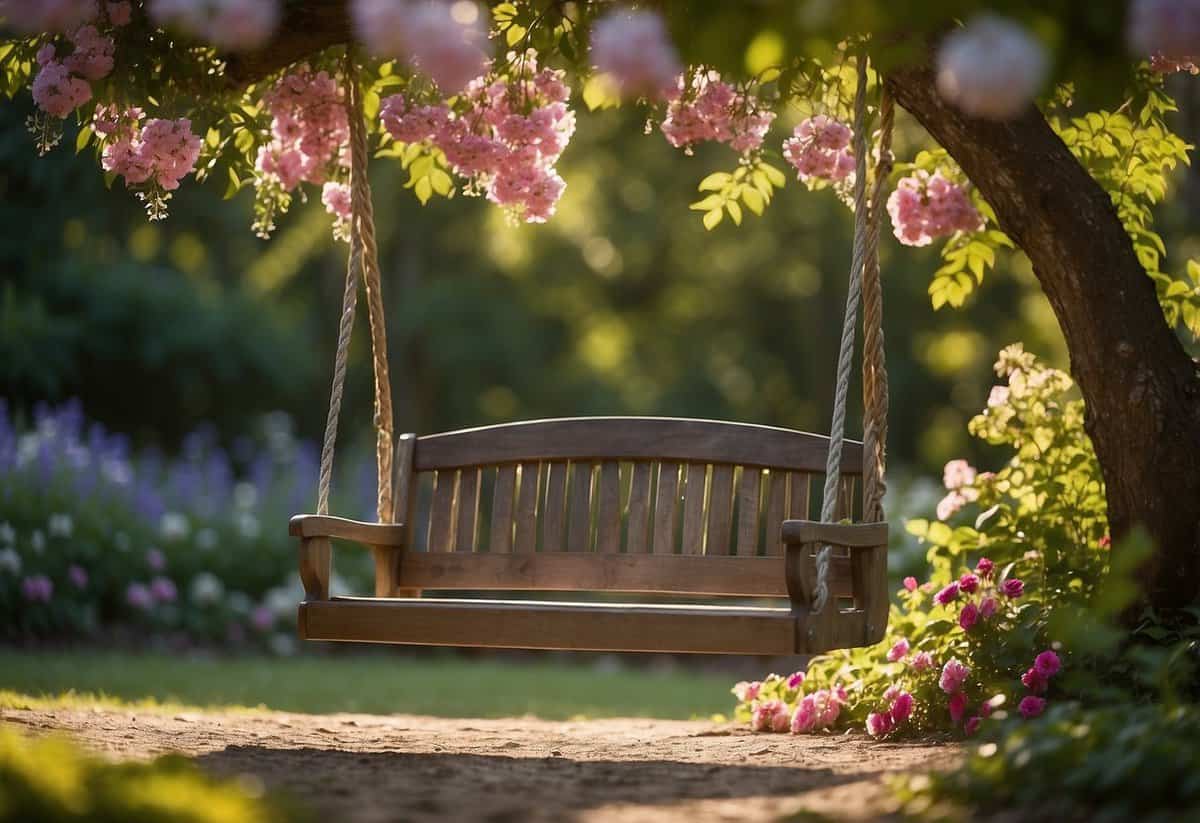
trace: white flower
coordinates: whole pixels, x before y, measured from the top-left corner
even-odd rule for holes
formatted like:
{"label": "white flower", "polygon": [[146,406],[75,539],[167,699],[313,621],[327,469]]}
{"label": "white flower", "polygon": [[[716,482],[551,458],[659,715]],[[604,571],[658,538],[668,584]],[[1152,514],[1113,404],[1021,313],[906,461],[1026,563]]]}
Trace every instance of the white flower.
{"label": "white flower", "polygon": [[20,555],[12,548],[0,549],[0,571],[5,571],[14,575],[19,574],[22,566],[22,561]]}
{"label": "white flower", "polygon": [[937,84],[943,97],[971,116],[995,120],[1007,120],[1022,113],[1042,87],[1048,66],[1045,50],[1024,28],[1006,19],[985,13],[974,18],[963,28],[947,36],[939,50]]}
{"label": "white flower", "polygon": [[8,522],[0,523],[0,544],[10,546],[14,544],[16,536],[15,530]]}
{"label": "white flower", "polygon": [[185,515],[173,512],[163,513],[160,523],[160,531],[164,540],[173,542],[187,537],[190,532],[190,525]]}
{"label": "white flower", "polygon": [[236,508],[246,509],[253,508],[256,504],[258,500],[258,492],[256,487],[250,483],[243,481],[238,483],[234,486],[233,493],[234,504]]}
{"label": "white flower", "polygon": [[261,531],[260,525],[258,519],[252,514],[248,512],[240,512],[236,514],[234,519],[236,528],[242,537],[253,540],[259,536]]}
{"label": "white flower", "polygon": [[189,588],[191,600],[195,603],[204,606],[211,605],[219,601],[224,596],[224,587],[219,578],[208,572],[202,572],[193,578]]}
{"label": "white flower", "polygon": [[219,543],[219,536],[215,530],[209,527],[205,527],[197,531],[195,538],[195,544],[198,549],[202,551],[210,551],[216,548]]}
{"label": "white flower", "polygon": [[51,537],[58,537],[66,539],[70,538],[73,533],[73,518],[68,514],[59,514],[51,514],[48,520],[47,529]]}
{"label": "white flower", "polygon": [[45,550],[46,544],[46,538],[44,533],[40,529],[35,529],[32,533],[30,539],[30,545],[34,553],[40,554]]}

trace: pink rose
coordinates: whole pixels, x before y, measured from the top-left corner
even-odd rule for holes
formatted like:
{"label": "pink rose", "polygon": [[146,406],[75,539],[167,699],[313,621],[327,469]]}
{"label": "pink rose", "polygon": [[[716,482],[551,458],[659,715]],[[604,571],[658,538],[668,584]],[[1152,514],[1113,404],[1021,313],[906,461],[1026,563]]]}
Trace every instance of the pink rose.
{"label": "pink rose", "polygon": [[751,726],[752,730],[763,732],[785,732],[789,730],[791,723],[791,714],[788,710],[786,704],[779,700],[770,700],[759,704],[755,707],[752,715]]}
{"label": "pink rose", "polygon": [[1031,719],[1040,715],[1044,712],[1047,700],[1030,695],[1023,698],[1020,702],[1018,708],[1020,715],[1026,719]]}
{"label": "pink rose", "polygon": [[1010,578],[1001,584],[1001,591],[1007,596],[1012,599],[1020,598],[1024,592],[1024,583],[1020,579]]}
{"label": "pink rose", "polygon": [[973,593],[977,590],[979,583],[979,578],[974,574],[966,573],[959,579],[959,586],[960,590],[969,594]]}
{"label": "pink rose", "polygon": [[923,671],[933,666],[934,662],[931,654],[927,651],[922,651],[915,654],[912,659],[910,664],[915,671]]}
{"label": "pink rose", "polygon": [[960,691],[970,672],[970,668],[954,658],[944,665],[939,681],[940,688],[947,694],[953,694]]}
{"label": "pink rose", "polygon": [[934,598],[937,603],[941,605],[945,605],[957,599],[959,594],[959,583],[953,582],[943,588],[936,594]]}
{"label": "pink rose", "polygon": [[804,672],[797,671],[787,677],[786,685],[789,690],[793,690],[799,688],[803,683],[805,679],[805,675]]}
{"label": "pink rose", "polygon": [[870,713],[867,718],[866,725],[867,733],[874,737],[881,737],[886,735],[892,731],[894,726],[894,722],[889,714],[885,713]]}
{"label": "pink rose", "polygon": [[1048,686],[1048,680],[1035,668],[1030,668],[1021,676],[1021,681],[1025,687],[1035,694],[1040,694],[1045,692]]}
{"label": "pink rose", "polygon": [[905,721],[911,716],[914,706],[914,700],[911,694],[907,692],[901,692],[895,699],[892,704],[890,712],[892,720],[897,725]]}
{"label": "pink rose", "polygon": [[960,612],[958,621],[960,626],[964,631],[968,631],[975,625],[979,618],[979,610],[974,603],[966,603]]}
{"label": "pink rose", "polygon": [[980,605],[980,617],[985,620],[990,619],[995,613],[997,606],[997,602],[994,597],[988,596],[983,599]]}
{"label": "pink rose", "polygon": [[890,662],[896,662],[902,659],[908,654],[910,647],[908,641],[902,638],[891,647],[887,653],[887,660]]}
{"label": "pink rose", "polygon": [[976,566],[976,571],[977,575],[983,578],[990,578],[994,569],[994,562],[986,557],[981,557]]}
{"label": "pink rose", "polygon": [[952,721],[956,724],[960,722],[965,714],[968,706],[968,701],[964,692],[959,691],[951,695],[948,702],[948,708]]}
{"label": "pink rose", "polygon": [[790,729],[793,734],[809,733],[815,727],[817,720],[817,710],[815,701],[812,695],[806,695],[799,703],[791,719]]}
{"label": "pink rose", "polygon": [[1056,653],[1051,650],[1047,650],[1038,655],[1035,660],[1034,667],[1042,677],[1049,678],[1057,674],[1061,667],[1060,660]]}

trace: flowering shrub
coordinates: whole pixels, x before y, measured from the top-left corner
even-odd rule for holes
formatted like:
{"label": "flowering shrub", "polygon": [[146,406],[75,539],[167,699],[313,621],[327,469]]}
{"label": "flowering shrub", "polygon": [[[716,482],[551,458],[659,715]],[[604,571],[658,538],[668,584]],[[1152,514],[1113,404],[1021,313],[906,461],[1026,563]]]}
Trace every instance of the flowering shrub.
{"label": "flowering shrub", "polygon": [[[1055,701],[1062,670],[1070,668],[1071,648],[1055,642],[1055,616],[1081,607],[1096,596],[1108,565],[1104,495],[1096,458],[1083,431],[1083,404],[1070,396],[1071,380],[1014,344],[1002,351],[995,368],[1007,384],[992,390],[987,408],[969,423],[972,435],[1013,452],[1006,464],[995,473],[980,473],[964,461],[953,461],[946,466],[947,499],[939,507],[940,520],[909,520],[908,530],[929,544],[930,578],[923,583],[907,577],[890,614],[889,638],[873,648],[837,651],[814,659],[803,682],[806,687],[844,690],[842,721],[879,736],[947,730],[970,737],[993,718],[1017,713],[1024,718],[1038,717]],[[736,689],[738,718],[749,718],[763,700],[780,700],[794,707],[800,692],[781,691],[778,681],[768,677],[773,689]],[[972,525],[954,524],[968,505],[982,510]]]}
{"label": "flowering shrub", "polygon": [[[0,630],[7,639],[61,638],[146,632],[191,642],[263,645],[280,652],[292,649],[295,608],[302,596],[294,566],[294,549],[283,525],[291,513],[308,508],[316,477],[317,455],[313,445],[294,442],[283,419],[273,419],[266,425],[262,447],[246,439],[230,455],[203,430],[187,438],[179,459],[167,460],[154,452],[132,453],[127,440],[85,420],[77,403],[55,410],[39,410],[30,428],[17,428],[0,402]],[[361,577],[366,569],[349,556],[338,570]],[[363,510],[373,508],[373,488],[362,488]]]}

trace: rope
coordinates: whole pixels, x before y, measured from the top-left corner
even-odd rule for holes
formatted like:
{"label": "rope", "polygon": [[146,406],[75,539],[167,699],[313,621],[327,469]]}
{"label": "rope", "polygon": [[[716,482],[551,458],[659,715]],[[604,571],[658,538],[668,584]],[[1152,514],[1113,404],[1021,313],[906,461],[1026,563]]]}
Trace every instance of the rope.
{"label": "rope", "polygon": [[380,522],[392,522],[392,413],[385,324],[370,188],[367,178],[367,144],[361,94],[352,54],[348,49],[345,61],[348,112],[351,137],[351,189],[352,211],[350,246],[330,402],[323,441],[318,486],[317,514],[328,514],[333,461],[350,344],[356,309],[358,281],[362,277],[367,291],[375,381],[375,407],[374,422],[377,432],[377,455],[378,485],[377,514]]}
{"label": "rope", "polygon": [[[823,522],[833,522],[836,516],[845,430],[845,420],[859,304],[863,292],[864,270],[869,261],[876,268],[880,215],[878,207],[869,208],[867,202],[867,126],[866,105],[867,61],[861,56],[857,61],[857,84],[854,105],[853,144],[856,166],[854,193],[854,239],[848,291],[839,355],[821,518]],[[818,551],[816,559],[817,574],[814,589],[812,612],[821,613],[829,599],[828,577],[833,546],[825,545]],[[884,181],[877,177],[872,195],[872,207],[881,200]],[[877,330],[883,307],[878,301],[873,317]],[[866,377],[871,379],[886,373],[873,367]],[[870,391],[870,396],[877,411],[879,391]],[[880,331],[878,345],[883,344]]]}

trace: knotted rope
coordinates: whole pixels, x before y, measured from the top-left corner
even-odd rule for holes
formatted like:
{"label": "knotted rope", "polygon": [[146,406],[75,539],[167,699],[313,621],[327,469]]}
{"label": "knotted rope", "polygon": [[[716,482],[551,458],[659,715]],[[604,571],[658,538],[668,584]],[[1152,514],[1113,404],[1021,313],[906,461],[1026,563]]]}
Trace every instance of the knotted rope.
{"label": "knotted rope", "polygon": [[349,347],[356,309],[359,277],[364,281],[367,294],[374,372],[376,447],[378,479],[377,515],[379,522],[393,522],[392,481],[393,443],[393,420],[385,322],[371,192],[367,175],[368,151],[362,96],[352,52],[348,48],[345,61],[350,139],[351,205],[350,246],[330,403],[322,449],[318,486],[317,514],[327,514],[338,423],[342,401]]}
{"label": "knotted rope", "polygon": [[[886,175],[883,171],[890,168],[890,134],[893,116],[891,101],[885,97],[881,107],[881,152],[869,207],[867,201],[867,122],[866,105],[867,61],[861,56],[857,61],[857,85],[854,103],[853,144],[856,166],[854,189],[854,239],[848,291],[838,360],[833,411],[821,516],[822,522],[834,522],[837,508],[848,396],[859,307],[866,286],[864,381],[864,431],[869,439],[864,446],[864,514],[867,521],[882,520],[883,470],[883,453],[886,436],[887,387],[882,347],[882,302],[879,284],[878,243]],[[832,546],[826,544],[817,552],[812,612],[821,613],[829,599],[828,580]]]}

